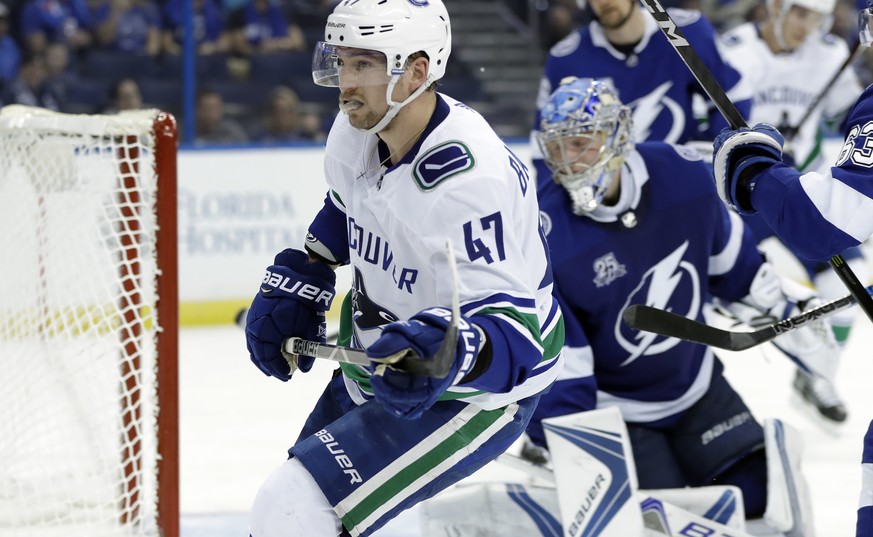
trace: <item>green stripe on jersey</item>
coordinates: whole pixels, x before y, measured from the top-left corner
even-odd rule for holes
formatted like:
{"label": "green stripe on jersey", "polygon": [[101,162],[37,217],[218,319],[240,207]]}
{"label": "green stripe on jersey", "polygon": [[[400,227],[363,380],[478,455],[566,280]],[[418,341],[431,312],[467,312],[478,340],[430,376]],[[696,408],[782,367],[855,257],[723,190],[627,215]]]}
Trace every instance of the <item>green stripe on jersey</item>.
{"label": "green stripe on jersey", "polygon": [[563,347],[565,339],[565,326],[563,316],[559,311],[559,316],[557,324],[554,327],[546,336],[543,342],[543,346],[544,350],[543,355],[543,361],[550,360],[552,359],[560,353]]}
{"label": "green stripe on jersey", "polygon": [[542,346],[543,342],[539,320],[536,314],[525,314],[512,307],[487,307],[475,312],[472,316],[479,315],[501,315],[512,318],[525,327],[536,343]]}
{"label": "green stripe on jersey", "polygon": [[480,411],[454,433],[419,458],[403,468],[368,495],[342,517],[342,523],[349,530],[360,524],[391,499],[400,494],[417,480],[431,472],[447,460],[470,445],[479,436],[503,417],[506,412],[506,407],[488,411]]}

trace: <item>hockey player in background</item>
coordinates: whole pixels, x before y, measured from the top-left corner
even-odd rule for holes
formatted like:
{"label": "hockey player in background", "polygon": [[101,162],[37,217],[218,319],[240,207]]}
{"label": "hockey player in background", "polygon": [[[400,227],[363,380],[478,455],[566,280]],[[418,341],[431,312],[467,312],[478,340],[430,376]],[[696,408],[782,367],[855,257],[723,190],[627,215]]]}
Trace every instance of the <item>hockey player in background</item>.
{"label": "hockey player in background", "polygon": [[[835,165],[824,172],[800,172],[784,164],[782,152],[783,136],[769,124],[758,124],[751,128],[723,131],[714,144],[714,173],[717,190],[722,199],[741,213],[759,213],[782,241],[797,254],[813,259],[826,260],[864,241],[873,236],[873,126],[873,85],[864,90],[850,111],[846,120],[845,141]],[[862,488],[860,497],[856,537],[873,537],[873,421],[865,436],[862,464]],[[861,46],[870,47],[873,42],[873,6],[859,13]]]}
{"label": "hockey player in background", "polygon": [[[474,472],[508,448],[523,432],[542,392],[551,385],[562,365],[563,320],[553,292],[547,250],[540,229],[535,186],[524,167],[476,111],[434,90],[437,81],[444,75],[451,48],[450,18],[441,0],[346,0],[339,3],[327,21],[324,41],[317,44],[312,73],[317,84],[338,87],[341,113],[331,128],[326,146],[325,171],[329,192],[306,237],[306,251],[287,249],[276,256],[247,314],[246,339],[252,361],[266,374],[287,381],[292,373],[282,349],[284,339],[294,336],[324,342],[324,314],[334,293],[334,266],[351,264],[354,288],[343,308],[344,320],[354,325],[350,342],[375,360],[411,351],[406,360],[432,360],[446,336],[453,286],[445,252],[448,239],[457,253],[461,314],[460,331],[450,374],[443,380],[373,363],[369,368],[343,363],[309,417],[286,462],[267,478],[256,496],[251,515],[251,537],[369,535],[403,511]],[[295,355],[300,371],[308,371],[315,359]]]}
{"label": "hockey player in background", "polygon": [[[545,453],[542,419],[616,405],[626,421],[641,490],[730,483],[742,489],[750,534],[771,535],[772,528],[795,535],[812,535],[811,506],[799,468],[800,436],[760,425],[723,375],[723,366],[709,347],[652,334],[635,332],[622,322],[622,312],[629,304],[645,304],[703,321],[702,305],[714,296],[739,319],[747,322],[780,320],[816,302],[806,287],[778,277],[756,248],[754,240],[738,216],[721,203],[709,180],[710,170],[695,150],[661,142],[633,143],[630,109],[623,105],[607,80],[570,79],[553,93],[543,110],[537,139],[556,180],[540,183],[539,194],[543,221],[551,251],[556,293],[563,309],[566,329],[565,366],[554,386],[541,399],[527,432],[539,449],[527,445],[522,453],[532,460]],[[833,353],[837,343],[825,324],[817,323],[778,339],[775,344],[796,361],[815,371]]]}
{"label": "hockey player in background", "polygon": [[[576,29],[551,49],[546,62],[537,100],[537,109],[541,110],[552,92],[566,76],[609,78],[623,100],[633,111],[635,138],[639,141],[663,141],[671,143],[683,143],[699,139],[711,141],[727,123],[711,104],[707,111],[710,128],[701,133],[695,113],[695,103],[709,103],[708,97],[660,31],[654,18],[643,8],[638,0],[587,0],[593,19],[587,26]],[[700,12],[670,8],[670,14],[720,85],[725,89],[744,117],[748,117],[751,105],[751,89],[741,79],[739,73],[722,59],[713,27]],[[551,173],[539,154],[539,148],[532,138],[531,150],[539,181],[548,180]],[[538,129],[538,118],[533,130]]]}
{"label": "hockey player in background", "polygon": [[[754,89],[753,106],[749,123],[767,123],[778,126],[790,139],[791,151],[796,168],[801,171],[822,171],[831,167],[822,153],[821,121],[823,117],[834,123],[839,121],[853,104],[862,90],[857,77],[851,68],[846,69],[830,87],[826,86],[849,55],[845,41],[827,33],[836,0],[768,0],[767,5],[768,18],[761,24],[747,23],[732,30],[723,36],[723,48],[725,55]],[[798,393],[824,417],[835,422],[844,422],[848,414],[833,382],[839,360],[835,359],[830,362],[832,369],[827,376],[813,378],[798,369],[793,385]],[[845,288],[826,262],[797,257],[822,299],[831,300],[845,295]],[[857,313],[857,308],[851,308],[833,316],[831,321],[838,343],[844,344]],[[841,253],[861,280],[866,281],[868,277],[867,261],[858,247],[852,247]],[[745,215],[744,219],[759,242],[773,236],[773,232],[759,215]],[[823,92],[827,93],[803,124],[799,124],[816,97]]]}

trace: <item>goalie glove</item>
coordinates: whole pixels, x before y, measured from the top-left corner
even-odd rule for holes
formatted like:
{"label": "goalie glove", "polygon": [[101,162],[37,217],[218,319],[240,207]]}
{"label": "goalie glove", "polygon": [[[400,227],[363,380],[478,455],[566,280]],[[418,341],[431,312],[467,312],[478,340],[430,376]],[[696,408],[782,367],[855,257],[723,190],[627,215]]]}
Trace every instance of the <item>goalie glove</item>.
{"label": "goalie glove", "polygon": [[[749,289],[749,294],[740,301],[721,305],[735,318],[754,329],[758,329],[799,314],[807,310],[820,306],[823,302],[813,291],[791,280],[778,276],[771,265],[765,261],[760,267]],[[832,362],[839,355],[839,348],[827,320],[818,318],[797,329],[789,331],[773,340],[773,344],[804,371],[814,376],[822,376],[832,381],[833,371]]]}

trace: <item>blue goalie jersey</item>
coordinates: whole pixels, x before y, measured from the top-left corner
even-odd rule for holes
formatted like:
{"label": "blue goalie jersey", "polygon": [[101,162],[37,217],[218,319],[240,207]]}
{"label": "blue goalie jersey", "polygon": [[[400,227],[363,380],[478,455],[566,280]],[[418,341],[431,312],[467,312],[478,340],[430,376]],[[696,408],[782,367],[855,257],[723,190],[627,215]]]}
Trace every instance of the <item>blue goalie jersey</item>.
{"label": "blue goalie jersey", "polygon": [[751,236],[737,215],[727,210],[717,196],[707,167],[692,150],[659,142],[640,143],[626,159],[621,174],[622,195],[617,207],[599,207],[587,217],[573,214],[567,191],[552,181],[540,182],[539,193],[542,216],[550,248],[555,285],[565,318],[565,368],[536,411],[540,418],[587,410],[597,406],[619,406],[627,422],[669,425],[708,390],[716,358],[709,347],[631,329],[622,322],[622,311],[631,304],[644,304],[703,321],[702,307],[713,295],[732,302],[744,298],[763,260]]}

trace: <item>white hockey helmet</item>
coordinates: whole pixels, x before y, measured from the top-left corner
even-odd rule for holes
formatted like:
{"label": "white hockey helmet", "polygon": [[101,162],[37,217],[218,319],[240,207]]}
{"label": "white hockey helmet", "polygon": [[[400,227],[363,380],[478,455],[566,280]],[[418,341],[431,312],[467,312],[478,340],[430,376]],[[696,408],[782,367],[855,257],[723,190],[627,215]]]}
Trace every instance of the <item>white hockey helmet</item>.
{"label": "white hockey helmet", "polygon": [[[338,87],[340,70],[337,64],[336,48],[341,47],[379,52],[386,57],[386,72],[389,82],[387,97],[389,107],[388,118],[377,128],[369,129],[368,132],[378,132],[407,103],[433,83],[444,76],[451,49],[451,33],[449,16],[442,0],[341,0],[326,22],[324,41],[317,43],[313,59],[313,81],[320,86]],[[425,85],[402,103],[395,103],[391,98],[394,86],[405,70],[407,59],[413,54],[420,51],[426,53],[430,62]]]}
{"label": "white hockey helmet", "polygon": [[[539,127],[536,137],[546,163],[552,172],[554,180],[567,190],[573,202],[574,214],[582,215],[595,209],[601,202],[615,174],[621,167],[627,154],[633,149],[632,120],[632,110],[620,101],[618,94],[610,80],[572,77],[563,80],[560,86],[554,91],[541,111]],[[597,153],[593,158],[586,149],[596,143]],[[583,155],[588,162],[582,162]]]}
{"label": "white hockey helmet", "polygon": [[773,21],[775,36],[779,46],[786,50],[789,48],[784,38],[783,31],[783,27],[785,19],[788,13],[793,6],[804,8],[822,14],[819,26],[820,31],[824,33],[830,29],[833,21],[833,12],[836,6],[836,0],[779,0],[778,8],[776,5],[776,0],[767,0],[767,10]]}

